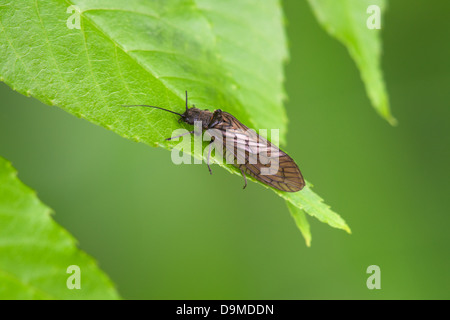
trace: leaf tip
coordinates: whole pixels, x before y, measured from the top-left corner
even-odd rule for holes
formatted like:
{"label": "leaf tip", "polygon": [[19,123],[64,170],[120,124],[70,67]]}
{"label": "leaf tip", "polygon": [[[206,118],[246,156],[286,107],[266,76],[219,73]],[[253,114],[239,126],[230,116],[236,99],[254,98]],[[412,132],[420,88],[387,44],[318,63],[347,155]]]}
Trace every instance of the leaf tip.
{"label": "leaf tip", "polygon": [[311,238],[310,237],[306,238],[305,236],[305,242],[307,247],[310,248],[311,246]]}
{"label": "leaf tip", "polygon": [[396,118],[392,116],[390,116],[386,118],[389,124],[394,127],[398,126],[398,122]]}
{"label": "leaf tip", "polygon": [[351,235],[352,233],[352,232],[349,226],[347,225],[346,224],[343,228],[343,230],[347,232],[347,233]]}

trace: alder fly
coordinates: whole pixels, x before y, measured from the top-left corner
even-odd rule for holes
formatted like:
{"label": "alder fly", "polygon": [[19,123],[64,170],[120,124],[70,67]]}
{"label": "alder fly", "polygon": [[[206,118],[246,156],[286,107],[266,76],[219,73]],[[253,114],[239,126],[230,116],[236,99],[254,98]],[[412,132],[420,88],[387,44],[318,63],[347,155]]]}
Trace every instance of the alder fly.
{"label": "alder fly", "polygon": [[[126,105],[123,107],[133,107],[138,106],[155,108],[169,112],[180,116],[179,120],[191,125],[198,121],[201,122],[203,131],[211,129],[215,129],[222,133],[223,137],[222,142],[225,149],[232,158],[231,164],[240,170],[245,182],[244,189],[247,185],[246,175],[250,175],[265,184],[282,191],[291,192],[301,191],[306,184],[298,167],[292,158],[269,141],[244,125],[232,115],[219,109],[213,112],[192,107],[188,108],[188,98],[186,90],[186,107],[185,112],[181,114],[170,110],[159,107],[147,105]],[[278,166],[275,171],[268,174],[263,174],[272,161],[278,161]],[[213,136],[209,144],[209,151],[207,159],[208,170],[212,173],[209,162],[211,151],[211,145],[215,140]],[[166,139],[169,140],[189,134],[195,133],[195,129],[184,134]],[[226,144],[232,140],[231,148]]]}

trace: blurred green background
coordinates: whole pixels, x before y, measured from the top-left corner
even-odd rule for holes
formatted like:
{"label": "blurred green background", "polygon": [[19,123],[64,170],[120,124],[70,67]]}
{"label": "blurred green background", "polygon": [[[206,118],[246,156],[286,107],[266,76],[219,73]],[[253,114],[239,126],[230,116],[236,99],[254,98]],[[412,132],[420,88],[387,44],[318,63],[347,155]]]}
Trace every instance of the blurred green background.
{"label": "blurred green background", "polygon": [[[450,30],[448,16],[450,2],[434,1],[411,3],[405,0],[391,1],[383,21],[383,68],[394,114],[399,121],[399,127],[391,127],[372,110],[357,69],[344,47],[320,28],[306,2],[289,0],[284,2],[291,57],[286,67],[288,100],[286,107],[290,119],[287,151],[296,159],[305,177],[315,185],[315,189],[350,225],[353,235],[334,229],[311,218],[312,248],[307,248],[283,200],[274,193],[252,183],[243,191],[241,178],[213,165],[214,176],[210,176],[206,165],[177,166],[171,163],[169,152],[130,141],[62,111],[21,95],[1,83],[0,155],[11,161],[19,172],[19,179],[37,191],[39,198],[56,211],[54,218],[78,239],[80,247],[94,257],[116,284],[121,296],[130,299],[450,299],[449,169],[450,119]],[[368,290],[366,268],[375,264],[381,267],[381,290]]]}

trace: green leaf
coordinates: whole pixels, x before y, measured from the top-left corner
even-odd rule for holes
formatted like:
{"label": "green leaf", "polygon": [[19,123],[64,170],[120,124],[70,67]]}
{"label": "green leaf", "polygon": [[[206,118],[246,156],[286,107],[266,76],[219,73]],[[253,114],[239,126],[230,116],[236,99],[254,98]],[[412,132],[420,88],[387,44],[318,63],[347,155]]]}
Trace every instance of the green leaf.
{"label": "green leaf", "polygon": [[287,205],[290,212],[295,221],[297,226],[301,232],[305,240],[307,246],[310,247],[312,238],[310,230],[310,226],[305,213],[300,209],[292,204],[293,203],[286,201]]}
{"label": "green leaf", "polygon": [[351,234],[351,231],[349,227],[343,219],[336,213],[331,210],[329,206],[324,203],[322,198],[321,198],[311,190],[311,185],[307,181],[307,184],[301,192],[293,193],[277,192],[279,195],[287,200],[292,204],[298,208],[306,212],[310,215],[327,224],[335,228],[341,229]]}
{"label": "green leaf", "polygon": [[[38,199],[35,192],[21,182],[17,177],[17,173],[8,161],[0,157],[0,285],[0,299],[115,299],[120,298],[111,282],[103,272],[99,269],[94,260],[82,251],[76,248],[75,239],[51,218],[51,210]],[[67,273],[67,268],[72,265],[77,265],[81,272],[80,281],[81,289],[68,289],[67,282],[72,273]]]}
{"label": "green leaf", "polygon": [[[122,108],[123,104],[146,104],[168,108],[177,112],[184,112],[184,90],[189,92],[190,104],[203,109],[225,109],[251,128],[279,129],[281,145],[285,144],[287,119],[283,104],[285,93],[283,87],[283,63],[288,57],[281,6],[277,0],[234,0],[230,1],[190,0],[140,1],[87,0],[81,1],[39,0],[30,2],[16,1],[0,7],[0,78],[14,89],[51,105],[57,105],[70,113],[111,130],[124,137],[153,146],[159,146],[170,150],[177,143],[164,141],[180,126],[193,129],[186,125],[177,123],[178,117],[169,113],[147,108]],[[279,195],[320,220],[345,229],[341,221],[337,223],[336,215],[323,204],[320,198],[308,188],[303,192],[289,195],[278,191]],[[234,167],[221,165],[231,172],[238,173]],[[79,19],[79,29],[67,26],[76,26]],[[193,155],[202,158],[201,154]]]}
{"label": "green leaf", "polygon": [[[308,0],[319,22],[326,31],[346,46],[351,56],[356,63],[359,69],[366,88],[367,93],[375,110],[392,125],[396,125],[397,121],[392,115],[390,109],[388,96],[383,77],[382,71],[380,66],[381,52],[381,44],[380,35],[381,29],[369,29],[367,26],[367,20],[374,14],[371,10],[367,13],[369,6],[378,6],[380,13],[384,11],[387,3],[383,0],[344,0],[340,1],[332,0]],[[381,21],[381,28],[383,28],[383,21]]]}
{"label": "green leaf", "polygon": [[[285,142],[287,118],[282,104],[285,94],[283,90],[283,62],[287,56],[284,32],[281,23],[282,11],[277,1],[256,2],[252,1],[135,1],[71,1],[49,0],[45,1],[16,1],[1,7],[0,52],[2,58],[0,73],[5,82],[21,93],[33,96],[51,105],[57,105],[76,115],[115,131],[124,136],[153,145],[164,140],[179,125],[175,117],[155,110],[125,110],[121,104],[148,104],[162,106],[180,111],[184,110],[184,92],[189,91],[191,103],[203,108],[224,108],[252,127],[280,128],[280,141]],[[69,29],[66,22],[75,13],[66,13],[72,4],[80,11],[80,29]]]}

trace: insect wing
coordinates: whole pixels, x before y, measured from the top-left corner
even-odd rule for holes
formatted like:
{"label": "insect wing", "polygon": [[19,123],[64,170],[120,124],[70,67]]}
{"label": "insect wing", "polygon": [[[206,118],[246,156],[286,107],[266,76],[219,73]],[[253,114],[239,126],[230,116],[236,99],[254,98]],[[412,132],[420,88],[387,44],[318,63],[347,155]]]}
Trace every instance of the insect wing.
{"label": "insect wing", "polygon": [[292,158],[269,141],[263,137],[259,135],[253,130],[249,129],[241,123],[233,116],[224,112],[223,115],[223,121],[215,127],[222,131],[224,136],[223,143],[227,153],[226,157],[228,162],[232,158],[234,158],[233,165],[262,182],[282,191],[293,192],[299,191],[306,185],[298,167]]}

